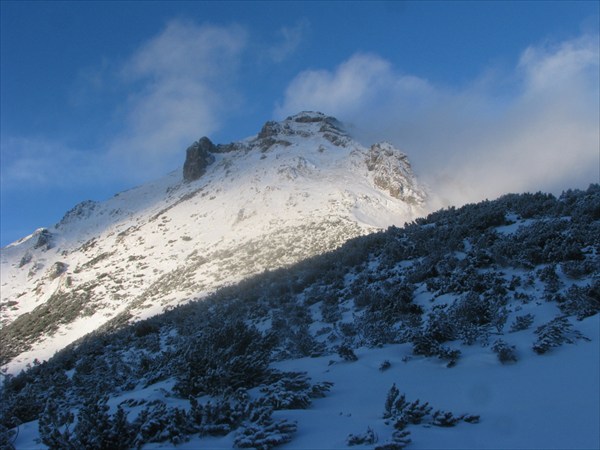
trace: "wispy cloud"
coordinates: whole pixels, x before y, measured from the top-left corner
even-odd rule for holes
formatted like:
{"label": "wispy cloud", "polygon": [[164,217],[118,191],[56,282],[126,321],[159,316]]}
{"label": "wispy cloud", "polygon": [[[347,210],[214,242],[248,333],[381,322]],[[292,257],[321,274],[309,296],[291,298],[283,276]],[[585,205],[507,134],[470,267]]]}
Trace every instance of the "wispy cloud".
{"label": "wispy cloud", "polygon": [[76,80],[69,101],[77,105],[98,102],[96,98],[106,92],[125,92],[127,97],[111,105],[112,111],[108,113],[111,124],[110,131],[96,148],[74,148],[57,138],[2,136],[2,184],[4,189],[18,189],[25,183],[31,187],[59,187],[67,183],[74,186],[110,183],[115,180],[135,183],[159,176],[181,164],[183,151],[191,142],[220,128],[228,113],[240,106],[242,95],[236,88],[239,69],[248,38],[246,30],[239,26],[218,26],[174,20],[167,23],[163,30],[147,41],[122,61],[104,60],[95,68],[84,70]]}
{"label": "wispy cloud", "polygon": [[92,154],[70,148],[61,143],[47,139],[35,138],[14,138],[2,136],[2,163],[0,167],[0,177],[2,190],[16,189],[23,191],[31,189],[35,190],[49,185],[61,188],[68,187],[76,188],[87,182],[85,180],[96,179],[101,172],[98,162],[98,158]]}
{"label": "wispy cloud", "polygon": [[526,48],[512,70],[501,73],[489,71],[468,85],[457,89],[439,86],[416,76],[401,73],[386,60],[374,54],[356,54],[332,71],[312,70],[301,73],[289,84],[281,104],[277,105],[275,114],[280,117],[305,109],[317,109],[354,124],[356,135],[367,143],[383,139],[392,141],[408,153],[421,177],[438,196],[436,204],[457,204],[496,196],[506,192],[533,190],[550,190],[556,192],[569,187],[583,187],[590,182],[598,182],[600,176],[598,35],[588,35],[553,45],[547,44]]}
{"label": "wispy cloud", "polygon": [[196,24],[171,20],[160,34],[142,46],[123,66],[121,73],[123,81],[134,88],[125,108],[125,129],[110,143],[109,158],[125,160],[127,166],[143,163],[141,169],[158,174],[163,171],[166,163],[175,163],[175,157],[180,158],[183,147],[204,134],[210,134],[220,127],[222,118],[233,108],[238,107],[240,94],[233,88],[235,78],[247,39],[245,30],[237,26],[222,27]]}
{"label": "wispy cloud", "polygon": [[278,32],[280,40],[268,48],[267,53],[269,58],[276,63],[282,62],[293,54],[301,44],[307,33],[309,32],[310,26],[308,20],[300,20],[293,26],[285,26],[280,28]]}

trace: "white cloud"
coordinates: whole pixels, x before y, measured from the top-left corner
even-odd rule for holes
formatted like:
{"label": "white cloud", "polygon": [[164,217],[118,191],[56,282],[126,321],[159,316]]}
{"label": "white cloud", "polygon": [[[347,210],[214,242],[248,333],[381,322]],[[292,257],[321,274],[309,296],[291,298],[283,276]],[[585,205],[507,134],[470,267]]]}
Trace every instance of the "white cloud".
{"label": "white cloud", "polygon": [[280,28],[279,31],[280,42],[273,45],[267,50],[268,56],[274,62],[279,63],[283,61],[293,54],[302,42],[310,27],[307,20],[300,20],[296,25],[291,27],[285,26]]}
{"label": "white cloud", "polygon": [[234,25],[227,27],[207,25],[198,25],[192,22],[183,22],[179,20],[174,20],[169,22],[161,33],[143,45],[130,59],[125,65],[123,71],[124,76],[134,79],[154,78],[156,80],[191,78],[197,80],[208,80],[221,78],[237,62],[237,58],[246,43],[246,34],[243,28]]}
{"label": "white cloud", "polygon": [[238,26],[223,26],[201,25],[176,20],[167,23],[162,31],[144,43],[123,62],[105,61],[95,70],[82,71],[70,99],[77,104],[91,101],[90,96],[102,95],[103,89],[129,94],[121,103],[113,104],[114,116],[111,120],[111,131],[97,149],[76,149],[58,139],[6,136],[2,135],[2,184],[5,189],[18,188],[23,185],[42,187],[101,185],[116,182],[138,183],[159,176],[182,164],[185,148],[203,135],[209,135],[221,127],[221,121],[241,104],[241,95],[235,88],[240,64],[247,41],[246,31]]}
{"label": "white cloud", "polygon": [[179,164],[183,149],[193,141],[206,134],[210,134],[220,127],[222,118],[240,103],[240,95],[232,87],[246,42],[246,32],[239,26],[221,27],[176,21],[171,21],[160,34],[152,39],[135,52],[124,65],[122,71],[122,80],[139,89],[127,100],[124,131],[111,142],[108,157],[123,161],[128,169],[134,165],[144,173],[144,177],[163,174],[168,164]]}
{"label": "white cloud", "polygon": [[573,86],[574,82],[585,82],[587,77],[598,77],[598,62],[600,57],[598,46],[598,35],[584,35],[582,37],[557,44],[537,47],[528,47],[522,54],[519,61],[518,67],[524,74],[528,90],[535,93],[566,89]]}
{"label": "white cloud", "polygon": [[343,114],[348,116],[358,114],[368,108],[380,108],[390,92],[397,96],[406,96],[406,100],[415,95],[423,96],[428,94],[430,90],[428,83],[416,77],[396,74],[389,62],[375,55],[362,53],[355,55],[343,63],[333,72],[322,70],[310,70],[300,73],[290,84],[286,90],[284,103],[276,108],[276,115],[280,116],[306,109],[316,109],[314,105],[330,114],[339,115]]}
{"label": "white cloud", "polygon": [[586,187],[588,183],[600,181],[598,35],[581,37],[552,46],[548,45],[527,48],[512,71],[508,73],[487,73],[467,86],[458,89],[436,86],[424,79],[400,73],[387,61],[375,55],[357,54],[341,64],[334,71],[311,70],[300,73],[288,86],[282,103],[276,107],[275,114],[281,117],[306,109],[320,110],[353,124],[355,134],[367,144],[377,140],[390,140],[407,152],[422,180],[428,183],[437,196],[435,206],[461,203],[495,197],[507,192],[547,190],[559,193],[562,188]]}

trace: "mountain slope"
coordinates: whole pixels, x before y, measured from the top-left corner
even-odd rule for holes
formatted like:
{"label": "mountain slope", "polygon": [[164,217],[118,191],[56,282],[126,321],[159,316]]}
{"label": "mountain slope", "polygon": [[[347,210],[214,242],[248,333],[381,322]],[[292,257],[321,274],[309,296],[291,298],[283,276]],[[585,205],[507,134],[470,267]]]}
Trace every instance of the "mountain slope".
{"label": "mountain slope", "polygon": [[285,269],[266,272],[220,290],[202,301],[189,303],[136,324],[97,331],[25,373],[5,379],[0,424],[10,429],[21,423],[19,435],[7,438],[18,448],[45,445],[79,446],[107,444],[118,433],[123,448],[297,448],[509,448],[597,448],[600,444],[600,360],[600,185],[591,185],[587,191],[567,191],[559,198],[543,194],[506,195],[498,200],[439,211],[406,226],[355,238],[334,251],[310,258]]}
{"label": "mountain slope", "polygon": [[205,296],[219,287],[236,282],[250,275],[284,266],[335,248],[351,238],[392,225],[400,225],[422,214],[425,196],[417,184],[404,154],[385,143],[367,148],[352,140],[337,120],[319,113],[300,113],[281,122],[268,122],[255,137],[225,145],[214,145],[205,137],[189,148],[183,174],[175,172],[160,180],[123,192],[104,202],[87,201],[76,206],[53,228],[41,230],[1,250],[2,283],[2,364],[12,360],[10,371],[16,371],[35,358],[45,359],[69,343],[116,317],[123,322],[150,316],[180,303]]}

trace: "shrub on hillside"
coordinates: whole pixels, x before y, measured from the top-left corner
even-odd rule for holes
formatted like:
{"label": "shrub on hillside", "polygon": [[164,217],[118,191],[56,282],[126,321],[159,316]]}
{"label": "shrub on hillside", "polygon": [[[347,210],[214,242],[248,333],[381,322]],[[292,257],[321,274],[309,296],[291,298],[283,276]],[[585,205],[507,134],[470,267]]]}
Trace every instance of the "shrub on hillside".
{"label": "shrub on hillside", "polygon": [[547,352],[551,349],[562,345],[565,343],[573,344],[578,340],[590,340],[579,331],[573,328],[573,327],[566,317],[560,316],[539,327],[535,331],[535,333],[538,337],[533,346],[533,350],[539,354],[543,354]]}
{"label": "shrub on hillside", "polygon": [[514,345],[510,345],[503,340],[499,339],[494,342],[491,348],[494,353],[496,353],[499,360],[502,364],[505,364],[517,361],[516,351],[516,347]]}

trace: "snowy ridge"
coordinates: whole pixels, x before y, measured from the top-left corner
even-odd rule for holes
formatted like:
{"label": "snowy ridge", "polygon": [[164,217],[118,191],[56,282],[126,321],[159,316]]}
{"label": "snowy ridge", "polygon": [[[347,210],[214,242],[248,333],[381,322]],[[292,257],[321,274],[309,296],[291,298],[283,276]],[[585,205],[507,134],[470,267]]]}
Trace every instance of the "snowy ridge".
{"label": "snowy ridge", "polygon": [[367,148],[351,139],[337,120],[319,113],[300,113],[281,122],[268,122],[256,136],[231,144],[217,145],[204,174],[197,180],[184,182],[179,171],[154,182],[123,192],[104,202],[86,201],[76,206],[53,228],[41,230],[1,250],[2,323],[8,344],[3,353],[3,364],[13,359],[11,370],[18,370],[35,358],[46,359],[57,350],[117,316],[126,321],[150,316],[180,303],[205,296],[216,289],[267,269],[274,269],[335,248],[350,238],[392,225],[400,225],[423,214],[425,195],[416,182],[404,154],[388,145]]}

